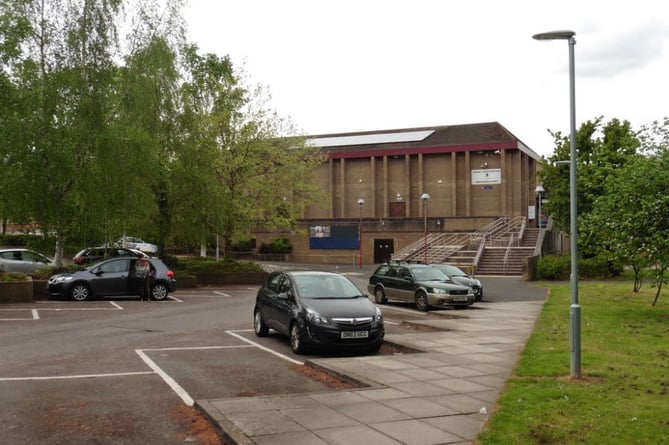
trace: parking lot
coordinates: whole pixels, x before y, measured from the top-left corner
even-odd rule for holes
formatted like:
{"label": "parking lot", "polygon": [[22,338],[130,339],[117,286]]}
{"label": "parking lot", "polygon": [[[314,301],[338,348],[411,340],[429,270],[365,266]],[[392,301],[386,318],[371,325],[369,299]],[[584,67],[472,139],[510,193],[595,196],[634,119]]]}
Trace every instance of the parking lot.
{"label": "parking lot", "polygon": [[[238,286],[219,288],[204,288],[178,291],[165,302],[142,302],[132,297],[88,302],[55,301],[49,300],[0,307],[0,334],[2,338],[0,370],[0,399],[4,407],[0,419],[3,426],[0,436],[1,443],[104,443],[127,444],[152,442],[181,443],[187,440],[204,443],[192,429],[198,414],[189,408],[196,399],[328,391],[336,388],[297,370],[306,359],[324,357],[328,353],[297,356],[293,354],[286,338],[276,335],[260,339],[252,331],[252,310],[257,287]],[[431,317],[436,315],[418,313],[406,305],[384,307],[387,332],[397,332],[414,329],[401,323],[414,317]]]}

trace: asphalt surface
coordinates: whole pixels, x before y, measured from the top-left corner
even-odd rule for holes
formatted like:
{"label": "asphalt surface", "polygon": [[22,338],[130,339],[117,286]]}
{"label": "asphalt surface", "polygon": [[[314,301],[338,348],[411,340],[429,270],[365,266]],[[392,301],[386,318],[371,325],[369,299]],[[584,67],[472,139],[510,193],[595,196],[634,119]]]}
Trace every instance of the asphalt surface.
{"label": "asphalt surface", "polygon": [[[410,323],[427,329],[409,333],[387,333],[386,341],[421,352],[354,357],[313,358],[307,364],[347,380],[358,382],[360,387],[348,390],[250,397],[209,398],[194,401],[220,429],[228,444],[345,444],[349,445],[388,444],[470,444],[483,428],[532,330],[546,296],[546,290],[531,285],[518,278],[500,277],[479,277],[484,283],[484,301],[465,311],[443,310],[419,315],[402,305],[382,305],[384,314],[407,311],[412,314]],[[335,269],[350,276],[363,290],[371,270],[340,266]],[[312,266],[291,265],[292,269]]]}
{"label": "asphalt surface", "polygon": [[[50,301],[0,306],[0,419],[0,443],[47,444],[81,444],[206,443],[191,431],[197,406],[223,431],[228,443],[340,443],[456,443],[479,432],[487,417],[478,410],[491,406],[513,365],[545,296],[545,291],[513,278],[483,277],[485,299],[468,310],[440,309],[424,315],[403,302],[383,305],[388,343],[426,351],[414,354],[385,352],[375,355],[328,353],[293,354],[286,338],[274,334],[260,340],[252,332],[252,307],[257,286],[189,289],[179,290],[170,301],[145,303],[133,298],[86,302]],[[267,267],[318,268],[346,273],[363,291],[374,267],[279,264]],[[308,365],[361,385],[357,389],[338,390],[297,370],[306,360]],[[450,388],[452,378],[479,383],[489,389],[459,394]],[[435,437],[420,435],[402,438],[394,430],[411,431],[412,425],[431,431]],[[467,431],[449,431],[432,423],[456,421],[460,425],[470,425]],[[272,431],[276,416],[284,426],[292,424],[291,431]],[[254,401],[262,402],[254,408],[272,406],[272,410],[247,411]],[[450,435],[438,435],[433,428],[441,429]],[[265,429],[254,429],[259,421]]]}

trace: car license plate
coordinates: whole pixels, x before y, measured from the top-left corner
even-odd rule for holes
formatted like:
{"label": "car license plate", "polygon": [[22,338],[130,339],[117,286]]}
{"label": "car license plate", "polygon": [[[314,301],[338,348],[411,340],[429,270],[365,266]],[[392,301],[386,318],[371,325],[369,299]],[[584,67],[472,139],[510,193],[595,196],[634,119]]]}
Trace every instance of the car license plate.
{"label": "car license plate", "polygon": [[341,334],[341,338],[344,339],[367,338],[368,338],[369,334],[369,331],[342,331]]}
{"label": "car license plate", "polygon": [[465,296],[455,296],[453,300],[457,302],[465,302],[467,301],[467,297]]}

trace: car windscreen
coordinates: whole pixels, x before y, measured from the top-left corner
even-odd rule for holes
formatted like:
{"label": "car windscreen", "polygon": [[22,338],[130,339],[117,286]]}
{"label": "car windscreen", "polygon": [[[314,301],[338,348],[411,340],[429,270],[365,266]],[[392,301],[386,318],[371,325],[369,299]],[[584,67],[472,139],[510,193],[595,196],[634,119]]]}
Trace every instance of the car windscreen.
{"label": "car windscreen", "polygon": [[429,267],[423,268],[417,268],[412,270],[413,273],[417,281],[444,281],[449,279],[441,270],[435,268]]}
{"label": "car windscreen", "polygon": [[301,298],[325,299],[348,298],[355,298],[361,296],[361,292],[353,283],[343,276],[331,275],[325,275],[321,276],[313,275],[303,275],[294,277],[295,286]]}
{"label": "car windscreen", "polygon": [[466,276],[466,274],[460,269],[454,266],[446,265],[442,265],[438,266],[435,266],[449,276]]}

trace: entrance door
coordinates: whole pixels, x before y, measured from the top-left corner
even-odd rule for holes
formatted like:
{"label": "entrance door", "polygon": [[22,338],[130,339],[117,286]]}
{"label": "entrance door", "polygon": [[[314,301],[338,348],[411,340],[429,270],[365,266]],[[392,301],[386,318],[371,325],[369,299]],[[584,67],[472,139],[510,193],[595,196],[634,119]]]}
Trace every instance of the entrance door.
{"label": "entrance door", "polygon": [[390,261],[391,257],[394,252],[394,239],[374,239],[374,263],[382,263]]}

